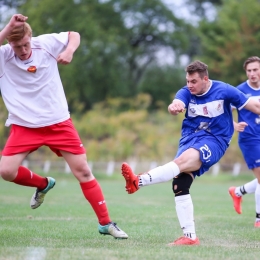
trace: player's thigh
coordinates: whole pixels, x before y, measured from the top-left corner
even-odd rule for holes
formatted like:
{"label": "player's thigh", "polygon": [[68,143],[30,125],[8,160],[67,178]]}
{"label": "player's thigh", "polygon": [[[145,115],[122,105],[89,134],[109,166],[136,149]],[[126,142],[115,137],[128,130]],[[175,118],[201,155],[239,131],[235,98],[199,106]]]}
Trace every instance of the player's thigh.
{"label": "player's thigh", "polygon": [[200,155],[199,151],[193,148],[188,148],[187,150],[183,151],[183,153],[181,155],[174,159],[174,161],[178,166],[180,170],[180,172],[190,172],[198,170],[201,166]]}

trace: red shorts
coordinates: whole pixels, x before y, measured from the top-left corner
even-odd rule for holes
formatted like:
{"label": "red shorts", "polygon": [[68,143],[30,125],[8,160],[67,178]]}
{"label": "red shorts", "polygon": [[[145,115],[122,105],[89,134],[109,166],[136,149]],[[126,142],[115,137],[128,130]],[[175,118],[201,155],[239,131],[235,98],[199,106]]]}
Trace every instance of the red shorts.
{"label": "red shorts", "polygon": [[29,151],[30,153],[36,150],[43,145],[47,146],[54,152],[59,156],[62,156],[60,150],[72,153],[73,154],[85,154],[86,151],[74,126],[71,119],[53,125],[37,128],[30,128],[22,126],[12,124],[9,137],[2,152],[2,155],[9,156]]}

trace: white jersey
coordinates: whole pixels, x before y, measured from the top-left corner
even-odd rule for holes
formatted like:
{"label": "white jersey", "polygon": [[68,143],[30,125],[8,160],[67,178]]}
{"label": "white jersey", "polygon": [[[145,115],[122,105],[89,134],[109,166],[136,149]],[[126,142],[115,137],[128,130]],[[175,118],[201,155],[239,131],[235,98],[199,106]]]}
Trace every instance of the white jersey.
{"label": "white jersey", "polygon": [[67,47],[69,32],[63,32],[58,34],[47,34],[36,37],[32,37],[31,42],[32,53],[29,59],[25,60],[21,60],[17,57],[9,44],[0,46],[0,86],[3,99],[9,114],[5,124],[7,126],[14,124],[32,128],[42,127],[65,121],[70,117],[67,102],[61,80],[59,74],[56,57]]}

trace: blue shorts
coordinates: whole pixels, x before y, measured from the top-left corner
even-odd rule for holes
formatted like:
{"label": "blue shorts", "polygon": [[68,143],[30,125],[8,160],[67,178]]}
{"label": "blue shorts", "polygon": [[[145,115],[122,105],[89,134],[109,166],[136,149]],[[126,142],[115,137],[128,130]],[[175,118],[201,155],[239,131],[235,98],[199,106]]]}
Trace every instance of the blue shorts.
{"label": "blue shorts", "polygon": [[249,169],[253,169],[259,167],[260,167],[260,140],[253,140],[251,139],[250,141],[246,140],[247,141],[239,141],[239,146],[243,155],[245,161]]}
{"label": "blue shorts", "polygon": [[199,170],[192,172],[194,176],[199,176],[203,174],[204,172],[208,171],[210,167],[219,161],[224,154],[229,145],[221,143],[220,143],[217,138],[210,134],[204,131],[201,131],[194,133],[183,139],[181,139],[177,154],[175,158],[179,157],[183,152],[190,148],[194,148],[200,152],[200,159],[202,163],[201,167]]}

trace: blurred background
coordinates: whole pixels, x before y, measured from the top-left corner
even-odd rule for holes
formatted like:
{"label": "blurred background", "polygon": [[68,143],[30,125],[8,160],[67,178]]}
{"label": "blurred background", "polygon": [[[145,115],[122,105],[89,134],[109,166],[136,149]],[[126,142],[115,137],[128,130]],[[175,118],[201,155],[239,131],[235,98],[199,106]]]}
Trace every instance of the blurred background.
{"label": "blurred background", "polygon": [[[260,0],[215,0],[211,1],[203,0],[54,0],[0,0],[0,24],[2,29],[14,13],[21,13],[29,17],[28,22],[32,27],[34,36],[47,33],[57,33],[65,31],[78,31],[81,36],[81,44],[74,56],[72,63],[68,66],[60,66],[60,72],[73,121],[87,150],[88,159],[94,171],[105,172],[109,174],[120,171],[120,166],[123,161],[127,161],[139,171],[173,160],[177,149],[183,115],[171,116],[166,109],[177,91],[185,85],[185,67],[197,58],[209,65],[210,78],[225,81],[235,86],[246,80],[246,74],[242,67],[244,60],[250,56],[260,56]],[[237,134],[235,134],[230,147],[218,165],[211,170],[214,175],[220,170],[230,172],[235,175],[247,170],[237,144]],[[29,155],[25,164],[48,171],[57,167],[68,173],[68,167],[47,148],[43,147]],[[8,113],[0,97],[0,151],[3,147],[10,131],[4,125]]]}

